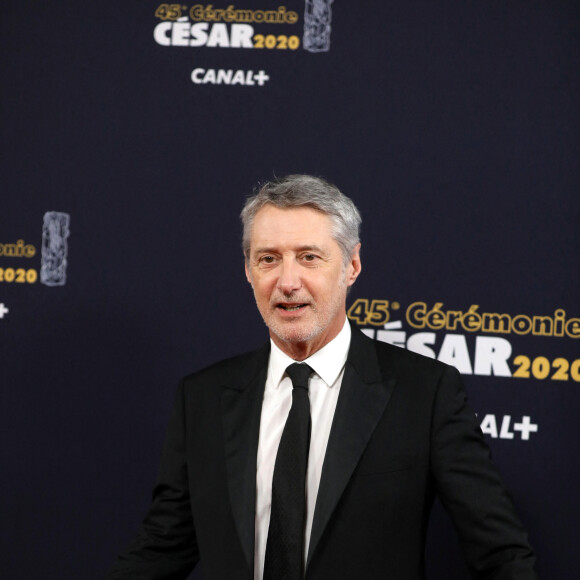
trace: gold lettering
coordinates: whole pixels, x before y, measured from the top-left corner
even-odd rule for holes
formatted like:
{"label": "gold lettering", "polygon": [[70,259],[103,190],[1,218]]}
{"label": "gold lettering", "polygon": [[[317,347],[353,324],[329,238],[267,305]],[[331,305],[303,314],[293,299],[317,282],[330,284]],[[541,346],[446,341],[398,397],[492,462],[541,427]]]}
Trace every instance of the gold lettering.
{"label": "gold lettering", "polygon": [[203,12],[203,6],[201,5],[195,5],[191,7],[190,12],[190,18],[195,21],[202,21],[204,17]]}
{"label": "gold lettering", "polygon": [[533,316],[533,327],[532,334],[536,335],[549,336],[553,336],[553,323],[552,319],[548,316]]}
{"label": "gold lettering", "polygon": [[425,328],[425,323],[426,303],[422,302],[415,302],[410,305],[407,309],[406,313],[407,321],[409,325],[415,328]]}
{"label": "gold lettering", "polygon": [[33,257],[36,253],[36,249],[33,245],[29,244],[25,244],[24,240],[20,239],[14,243],[0,244],[0,256],[9,257],[20,257],[29,258]]}
{"label": "gold lettering", "polygon": [[518,315],[512,319],[512,329],[516,334],[523,335],[528,334],[532,328],[532,321],[530,317],[525,315]]}
{"label": "gold lettering", "polygon": [[285,6],[280,6],[275,10],[265,10],[235,9],[235,5],[229,5],[224,9],[214,9],[212,4],[207,5],[195,4],[190,8],[189,13],[191,20],[198,22],[202,21],[213,22],[218,22],[223,21],[228,23],[233,22],[251,23],[254,22],[261,23],[265,22],[269,23],[294,24],[299,21],[299,14],[294,11],[287,11]]}
{"label": "gold lettering", "polygon": [[565,311],[562,309],[557,309],[554,314],[554,336],[564,336],[564,329]]}
{"label": "gold lettering", "polygon": [[446,329],[451,330],[457,330],[457,324],[460,320],[463,314],[463,311],[447,311],[447,322]]}
{"label": "gold lettering", "polygon": [[565,329],[566,334],[571,338],[580,338],[580,318],[571,318],[566,322]]}
{"label": "gold lettering", "polygon": [[481,322],[482,318],[480,314],[475,311],[480,307],[477,305],[471,305],[467,313],[465,313],[461,320],[462,327],[469,332],[474,332],[480,330],[481,326]]}
{"label": "gold lettering", "polygon": [[483,320],[482,329],[484,332],[499,333],[509,333],[511,329],[511,318],[508,314],[490,313],[482,313]]}
{"label": "gold lettering", "polygon": [[445,315],[441,310],[443,303],[439,302],[434,305],[432,310],[427,314],[426,319],[426,325],[430,328],[436,330],[444,328],[446,320]]}
{"label": "gold lettering", "polygon": [[298,13],[293,11],[291,11],[286,13],[285,22],[289,24],[294,24],[298,21],[299,17]]}

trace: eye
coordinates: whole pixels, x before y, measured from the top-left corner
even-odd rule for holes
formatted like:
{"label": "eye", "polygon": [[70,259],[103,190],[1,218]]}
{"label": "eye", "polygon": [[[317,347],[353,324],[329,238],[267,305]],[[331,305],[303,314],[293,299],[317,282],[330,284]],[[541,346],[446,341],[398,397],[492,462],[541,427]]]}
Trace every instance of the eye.
{"label": "eye", "polygon": [[316,254],[310,253],[306,253],[301,256],[301,260],[305,263],[314,265],[320,261],[320,256]]}
{"label": "eye", "polygon": [[260,263],[266,264],[270,264],[274,263],[275,259],[273,256],[269,255],[264,255],[266,256],[262,256],[259,260]]}

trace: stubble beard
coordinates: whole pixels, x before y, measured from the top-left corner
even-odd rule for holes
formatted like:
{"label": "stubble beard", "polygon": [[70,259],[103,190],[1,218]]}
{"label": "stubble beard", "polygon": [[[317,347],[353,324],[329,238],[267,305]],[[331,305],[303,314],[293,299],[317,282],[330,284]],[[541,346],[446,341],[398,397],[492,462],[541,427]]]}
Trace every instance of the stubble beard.
{"label": "stubble beard", "polygon": [[[280,341],[292,344],[307,343],[313,340],[329,327],[334,318],[343,307],[343,295],[340,291],[333,295],[332,302],[328,303],[322,311],[318,304],[309,296],[306,301],[294,293],[287,295],[274,297],[270,302],[265,313],[257,306],[267,327]],[[305,303],[310,311],[307,321],[295,320],[282,321],[276,318],[276,305],[281,302]],[[339,285],[339,291],[346,287],[346,279],[342,276]]]}
{"label": "stubble beard", "polygon": [[[308,321],[283,321],[277,320],[275,312],[270,311],[267,316],[263,316],[264,322],[271,332],[278,337],[281,341],[289,343],[303,343],[311,341],[319,335],[324,328],[317,315],[318,310],[316,304],[311,303],[306,307],[312,311],[310,312],[315,316]],[[273,311],[276,306],[272,307]]]}

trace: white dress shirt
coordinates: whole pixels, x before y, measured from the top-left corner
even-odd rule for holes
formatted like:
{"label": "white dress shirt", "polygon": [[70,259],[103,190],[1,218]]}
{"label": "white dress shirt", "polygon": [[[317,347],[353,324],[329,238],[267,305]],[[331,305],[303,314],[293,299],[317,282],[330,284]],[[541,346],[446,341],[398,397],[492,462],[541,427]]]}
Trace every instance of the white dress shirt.
{"label": "white dress shirt", "polygon": [[[271,341],[271,349],[261,414],[259,441],[257,455],[254,580],[262,580],[271,506],[272,479],[276,456],[281,437],[292,403],[292,383],[284,370],[295,361],[283,352]],[[314,371],[309,380],[309,393],[311,417],[311,436],[306,481],[306,507],[305,560],[308,550],[315,505],[325,453],[341,385],[351,337],[350,326],[347,319],[340,333],[330,342],[303,362],[307,363]]]}

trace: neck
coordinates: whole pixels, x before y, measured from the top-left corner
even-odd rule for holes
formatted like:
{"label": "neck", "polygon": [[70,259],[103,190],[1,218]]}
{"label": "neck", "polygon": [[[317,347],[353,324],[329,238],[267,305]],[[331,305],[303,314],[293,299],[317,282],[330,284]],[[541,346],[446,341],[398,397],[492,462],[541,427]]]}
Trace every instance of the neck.
{"label": "neck", "polygon": [[277,337],[273,337],[274,343],[286,354],[294,360],[300,362],[305,360],[323,347],[324,345],[320,346],[316,346],[309,343],[290,343],[279,341]]}

